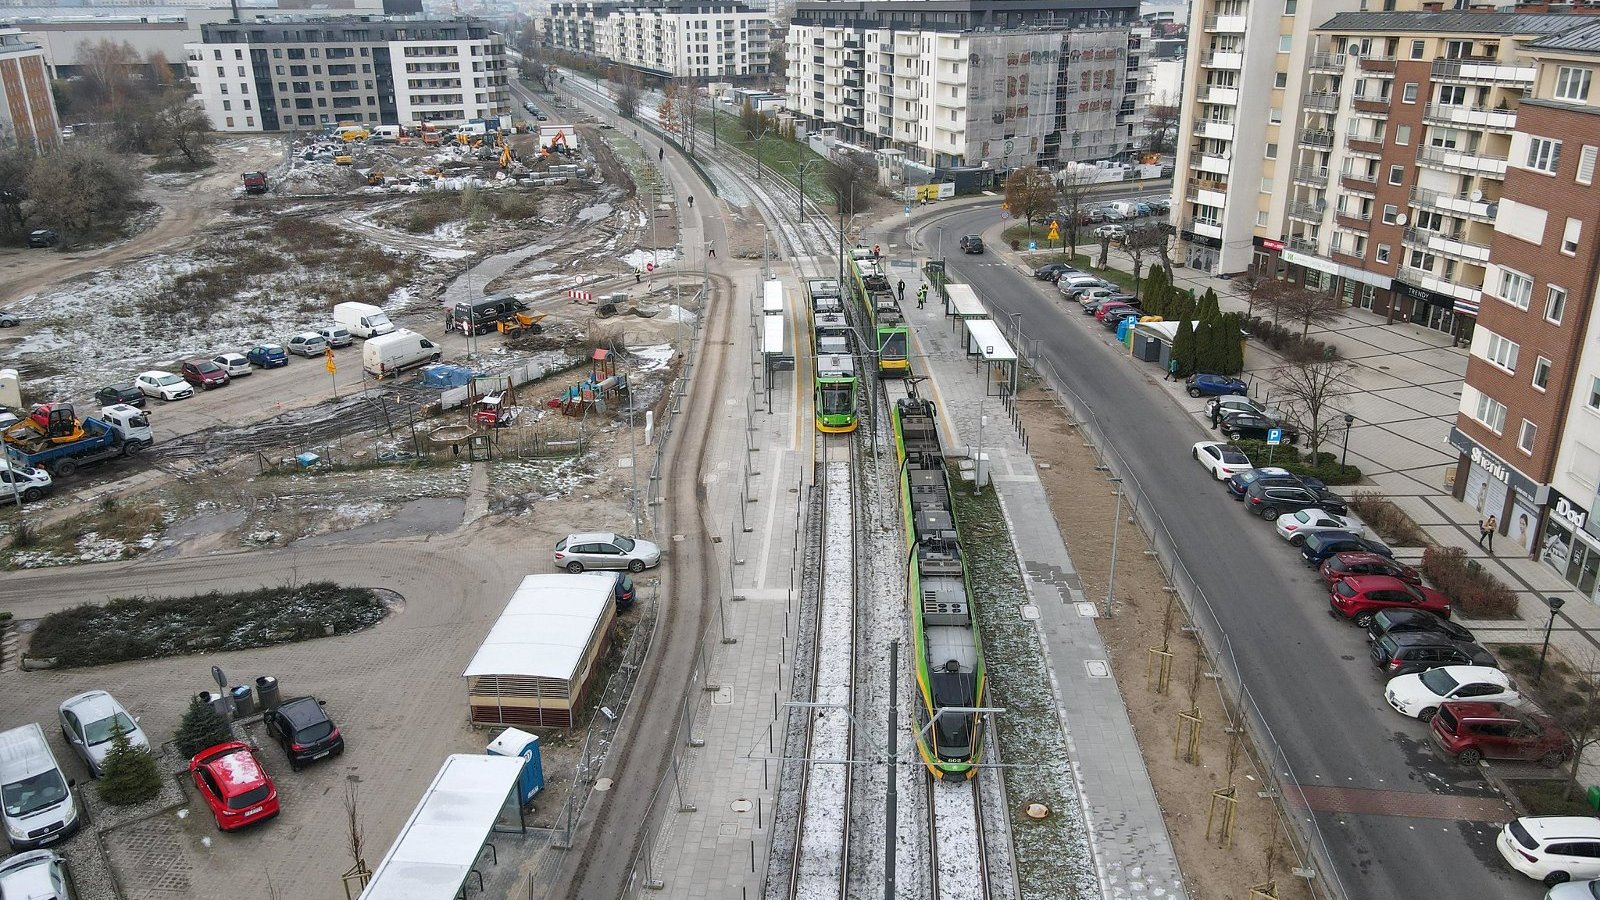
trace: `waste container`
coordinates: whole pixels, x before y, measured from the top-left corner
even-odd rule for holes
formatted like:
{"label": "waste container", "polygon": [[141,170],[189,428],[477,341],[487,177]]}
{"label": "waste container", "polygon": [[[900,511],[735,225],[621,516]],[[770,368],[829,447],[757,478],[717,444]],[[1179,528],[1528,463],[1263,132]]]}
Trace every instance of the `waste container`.
{"label": "waste container", "polygon": [[201,691],[200,696],[202,701],[211,705],[216,712],[226,720],[231,718],[231,710],[228,695],[210,691]]}
{"label": "waste container", "polygon": [[238,685],[231,688],[231,695],[235,709],[235,714],[241,717],[251,715],[256,712],[256,702],[251,687],[247,685]]}
{"label": "waste container", "polygon": [[280,703],[280,697],[278,681],[274,676],[261,676],[256,679],[256,688],[257,702],[261,711],[269,711],[277,708]]}

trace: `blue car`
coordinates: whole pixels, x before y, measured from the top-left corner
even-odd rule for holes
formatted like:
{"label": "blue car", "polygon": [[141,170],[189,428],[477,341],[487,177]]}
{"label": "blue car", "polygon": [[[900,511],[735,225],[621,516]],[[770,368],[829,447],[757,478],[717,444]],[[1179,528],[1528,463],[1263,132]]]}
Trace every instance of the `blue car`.
{"label": "blue car", "polygon": [[1185,383],[1188,394],[1192,397],[1231,395],[1247,396],[1249,388],[1245,382],[1237,378],[1212,374],[1198,373],[1188,377]]}
{"label": "blue car", "polygon": [[1258,467],[1232,475],[1226,483],[1231,499],[1242,501],[1250,485],[1259,480],[1265,479],[1269,482],[1280,482],[1290,484],[1301,484],[1301,480],[1286,469],[1279,467]]}
{"label": "blue car", "polygon": [[1360,552],[1373,553],[1392,559],[1393,551],[1386,545],[1375,540],[1361,537],[1351,532],[1337,531],[1324,531],[1306,535],[1301,547],[1302,557],[1312,569],[1320,568],[1323,562],[1339,553],[1350,552]]}
{"label": "blue car", "polygon": [[289,360],[287,351],[283,346],[275,344],[262,344],[251,348],[247,353],[246,357],[250,364],[263,368],[274,368],[288,365]]}

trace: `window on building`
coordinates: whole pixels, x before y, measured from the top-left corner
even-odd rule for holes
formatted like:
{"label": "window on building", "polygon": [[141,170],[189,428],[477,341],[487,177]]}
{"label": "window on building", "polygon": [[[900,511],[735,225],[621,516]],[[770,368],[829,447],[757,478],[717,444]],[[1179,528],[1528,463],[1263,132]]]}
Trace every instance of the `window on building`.
{"label": "window on building", "polygon": [[1577,253],[1582,224],[1580,219],[1568,217],[1566,221],[1562,240],[1561,251],[1564,255],[1573,256]]}
{"label": "window on building", "polygon": [[1592,379],[1589,393],[1586,403],[1589,409],[1600,411],[1600,376]]}
{"label": "window on building", "polygon": [[1532,377],[1532,386],[1541,392],[1546,391],[1548,387],[1552,363],[1549,359],[1541,356],[1537,358]]}
{"label": "window on building", "polygon": [[231,111],[231,100],[222,100],[222,107],[224,111]]}
{"label": "window on building", "polygon": [[1276,159],[1278,155],[1278,143],[1269,143],[1265,145],[1265,159]]}
{"label": "window on building", "polygon": [[1414,60],[1419,60],[1423,59],[1425,54],[1426,44],[1424,40],[1412,40],[1410,47],[1410,58]]}
{"label": "window on building", "polygon": [[248,110],[252,109],[252,103],[250,99],[245,99],[242,103],[242,107],[244,110]]}
{"label": "window on building", "polygon": [[1285,0],[1284,9],[1284,16],[1292,16],[1296,15],[1297,9],[1297,0]]}
{"label": "window on building", "polygon": [[1392,245],[1380,243],[1376,245],[1375,256],[1375,261],[1381,263],[1389,263],[1392,250]]}
{"label": "window on building", "polygon": [[1580,153],[1575,178],[1577,184],[1588,185],[1592,183],[1596,164],[1597,153],[1600,153],[1600,149],[1593,145],[1584,145]]}
{"label": "window on building", "polygon": [[1502,268],[1498,290],[1498,296],[1504,301],[1524,310],[1529,308],[1533,281],[1530,276],[1513,270]]}
{"label": "window on building", "polygon": [[1538,137],[1533,137],[1530,141],[1526,167],[1549,173],[1557,172],[1562,141]]}
{"label": "window on building", "polygon": [[1554,97],[1558,99],[1582,102],[1587,100],[1592,77],[1592,70],[1587,68],[1562,66],[1557,69]]}
{"label": "window on building", "polygon": [[1430,273],[1434,271],[1436,259],[1433,255],[1422,250],[1412,249],[1406,264],[1411,268]]}
{"label": "window on building", "polygon": [[234,127],[234,120],[231,116],[225,118],[226,127],[230,128]]}
{"label": "window on building", "polygon": [[1418,94],[1418,83],[1405,83],[1402,90],[1402,102],[1412,104],[1416,103]]}
{"label": "window on building", "polygon": [[1547,298],[1544,311],[1544,318],[1551,323],[1560,325],[1564,316],[1564,310],[1567,299],[1567,289],[1556,285],[1549,285],[1547,291]]}
{"label": "window on building", "polygon": [[1389,167],[1388,182],[1391,185],[1401,185],[1404,179],[1405,170],[1404,166],[1398,165],[1393,165]]}
{"label": "window on building", "polygon": [[247,127],[254,127],[255,123],[253,116],[246,116],[246,123]]}
{"label": "window on building", "polygon": [[1288,78],[1287,73],[1283,71],[1275,72],[1275,80],[1274,87],[1278,89],[1283,89],[1287,88],[1287,82]]}
{"label": "window on building", "polygon": [[1532,455],[1537,433],[1537,426],[1527,419],[1523,419],[1519,431],[1517,446],[1524,454]]}
{"label": "window on building", "polygon": [[1398,206],[1393,204],[1384,204],[1382,211],[1382,223],[1391,225],[1396,224],[1398,213]]}
{"label": "window on building", "polygon": [[219,83],[218,88],[220,94],[227,95],[229,91],[228,85],[224,83]]}
{"label": "window on building", "polygon": [[1290,53],[1293,48],[1293,35],[1281,35],[1280,38],[1278,53]]}
{"label": "window on building", "polygon": [[1411,140],[1411,125],[1397,125],[1395,131],[1394,144],[1403,146],[1409,145]]}
{"label": "window on building", "polygon": [[1256,226],[1265,227],[1269,224],[1269,212],[1264,210],[1258,210],[1256,217]]}
{"label": "window on building", "polygon": [[235,48],[234,52],[236,60],[242,60],[243,56],[242,49]]}
{"label": "window on building", "polygon": [[1506,407],[1488,395],[1480,391],[1474,417],[1481,423],[1497,434],[1502,434],[1506,417]]}
{"label": "window on building", "polygon": [[1501,335],[1491,333],[1486,350],[1486,359],[1509,372],[1515,372],[1520,346]]}
{"label": "window on building", "polygon": [[1282,123],[1282,110],[1278,108],[1269,108],[1269,124],[1278,125]]}

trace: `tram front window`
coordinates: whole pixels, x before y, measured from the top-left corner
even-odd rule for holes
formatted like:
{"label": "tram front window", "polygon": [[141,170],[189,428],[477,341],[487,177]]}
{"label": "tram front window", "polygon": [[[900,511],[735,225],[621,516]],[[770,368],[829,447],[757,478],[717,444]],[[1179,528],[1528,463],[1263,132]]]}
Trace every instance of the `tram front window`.
{"label": "tram front window", "polygon": [[907,335],[903,332],[892,332],[883,336],[883,341],[880,353],[883,360],[905,360],[907,356]]}
{"label": "tram front window", "polygon": [[847,384],[828,384],[821,387],[821,407],[824,415],[837,415],[850,412],[853,406],[851,386]]}

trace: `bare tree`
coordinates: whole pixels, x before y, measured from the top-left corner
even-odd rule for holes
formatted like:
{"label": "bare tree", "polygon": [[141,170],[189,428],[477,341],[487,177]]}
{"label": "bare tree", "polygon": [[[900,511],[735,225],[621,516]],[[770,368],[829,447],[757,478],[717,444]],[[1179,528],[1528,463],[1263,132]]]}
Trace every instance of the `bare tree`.
{"label": "bare tree", "polygon": [[100,110],[114,110],[125,103],[134,91],[133,70],[140,60],[136,50],[131,43],[102,39],[96,42],[82,41],[77,48],[79,81],[74,97]]}
{"label": "bare tree", "polygon": [[775,41],[769,44],[768,63],[768,82],[777,85],[786,85],[788,65],[786,46],[782,41]]}
{"label": "bare tree", "polygon": [[353,862],[352,871],[367,871],[367,865],[364,856],[364,834],[359,815],[359,790],[357,782],[346,782],[343,803],[346,815],[347,833],[347,846]]}
{"label": "bare tree", "polygon": [[179,93],[167,94],[166,100],[152,111],[154,148],[160,154],[176,153],[181,155],[190,168],[199,168],[211,163],[212,124],[204,110]]}
{"label": "bare tree", "polygon": [[1084,166],[1070,164],[1067,168],[1058,173],[1055,179],[1057,195],[1057,206],[1063,215],[1068,229],[1063,241],[1070,247],[1070,255],[1075,257],[1078,238],[1078,230],[1086,212],[1088,204],[1088,188],[1092,183],[1085,173]]}
{"label": "bare tree", "polygon": [[176,80],[172,65],[165,54],[160,49],[149,51],[146,57],[146,64],[150,74],[150,83],[159,91],[166,91],[175,86]]}
{"label": "bare tree", "polygon": [[663,128],[670,132],[676,133],[679,131],[678,94],[677,83],[669,81],[663,87],[663,96],[657,107],[657,117]]}
{"label": "bare tree", "polygon": [[635,119],[641,93],[638,73],[630,68],[619,67],[613,70],[613,79],[617,84],[615,103],[619,113],[625,119]]}
{"label": "bare tree", "polygon": [[1344,306],[1343,297],[1328,291],[1314,290],[1303,287],[1288,293],[1286,298],[1287,304],[1284,310],[1285,317],[1302,324],[1302,339],[1308,335],[1310,327],[1327,325],[1337,319]]}
{"label": "bare tree", "polygon": [[1145,116],[1146,134],[1145,146],[1149,153],[1168,153],[1172,148],[1181,116],[1181,108],[1174,104],[1152,104],[1147,107]]}
{"label": "bare tree", "polygon": [[28,180],[38,160],[36,153],[29,147],[19,145],[8,149],[0,149],[0,226],[6,235],[13,237],[27,230],[28,221],[33,212],[29,203]]}
{"label": "bare tree", "polygon": [[1577,681],[1561,703],[1551,704],[1554,714],[1573,742],[1573,750],[1565,799],[1572,800],[1579,784],[1579,768],[1587,748],[1600,741],[1600,672],[1596,672],[1599,660],[1591,652],[1588,671],[1577,675]]}
{"label": "bare tree", "polygon": [[1279,390],[1286,417],[1306,442],[1314,461],[1322,445],[1343,422],[1342,415],[1333,406],[1353,389],[1351,377],[1354,366],[1341,360],[1300,360],[1290,362],[1273,370],[1272,378]]}
{"label": "bare tree", "polygon": [[1030,232],[1034,223],[1042,220],[1056,209],[1056,187],[1048,171],[1039,166],[1028,166],[1014,170],[1004,183],[1006,208],[1012,216],[1026,222]]}
{"label": "bare tree", "polygon": [[1158,223],[1151,222],[1133,226],[1126,231],[1119,249],[1131,261],[1135,292],[1137,297],[1143,265],[1151,254],[1158,254],[1165,247],[1168,237],[1166,230]]}
{"label": "bare tree", "polygon": [[853,152],[848,152],[829,162],[824,171],[823,180],[827,189],[832,196],[841,215],[853,215],[864,207],[872,184],[873,164],[870,158]]}
{"label": "bare tree", "polygon": [[128,160],[92,144],[71,143],[60,150],[40,159],[28,175],[25,188],[31,198],[49,198],[48,203],[39,203],[37,211],[40,218],[67,233],[83,233],[121,219],[132,206],[139,184],[134,168]]}

